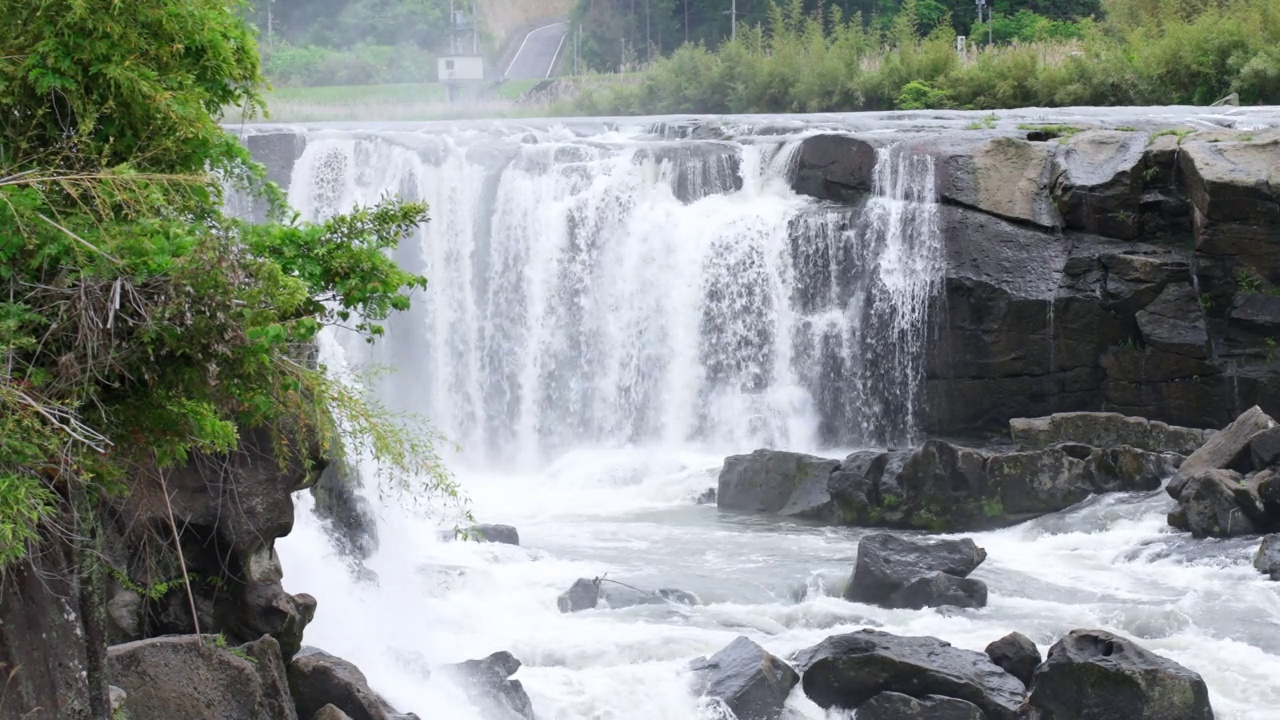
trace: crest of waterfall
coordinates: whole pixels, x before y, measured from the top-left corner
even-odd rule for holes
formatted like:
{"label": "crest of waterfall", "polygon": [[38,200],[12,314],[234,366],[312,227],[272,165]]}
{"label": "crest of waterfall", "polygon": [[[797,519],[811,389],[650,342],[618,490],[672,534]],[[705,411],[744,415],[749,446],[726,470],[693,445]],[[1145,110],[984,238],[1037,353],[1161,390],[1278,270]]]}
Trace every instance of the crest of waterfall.
{"label": "crest of waterfall", "polygon": [[305,218],[317,219],[392,194],[430,204],[431,221],[399,249],[398,260],[429,278],[430,286],[411,311],[392,318],[387,337],[358,359],[395,368],[379,389],[391,407],[420,413],[471,455],[532,461],[581,445],[704,442],[735,447],[815,448],[823,444],[897,445],[911,441],[922,392],[930,305],[940,285],[941,253],[932,159],[893,145],[879,151],[873,193],[857,207],[826,205],[794,193],[789,186],[798,142],[788,137],[675,141],[652,134],[609,133],[581,139],[564,132],[496,132],[348,133],[328,131],[309,140],[293,171],[289,199]]}

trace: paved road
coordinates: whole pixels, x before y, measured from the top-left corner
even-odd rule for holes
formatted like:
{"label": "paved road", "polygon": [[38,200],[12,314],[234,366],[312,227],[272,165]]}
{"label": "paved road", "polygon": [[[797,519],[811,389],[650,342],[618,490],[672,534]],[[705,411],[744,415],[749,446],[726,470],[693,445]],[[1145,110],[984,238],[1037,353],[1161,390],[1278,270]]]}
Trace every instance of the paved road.
{"label": "paved road", "polygon": [[569,26],[568,22],[556,22],[530,31],[524,39],[505,73],[506,79],[541,79],[550,77],[558,56],[563,53]]}

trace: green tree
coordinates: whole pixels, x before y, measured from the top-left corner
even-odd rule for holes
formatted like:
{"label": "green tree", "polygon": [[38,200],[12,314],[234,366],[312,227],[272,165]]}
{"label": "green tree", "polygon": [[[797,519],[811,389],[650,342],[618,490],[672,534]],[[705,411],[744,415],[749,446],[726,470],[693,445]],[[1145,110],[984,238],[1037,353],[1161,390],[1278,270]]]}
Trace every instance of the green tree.
{"label": "green tree", "polygon": [[[234,0],[31,0],[6,6],[7,31],[0,37],[0,567],[19,558],[70,505],[135,488],[193,453],[233,450],[241,427],[271,427],[286,461],[306,461],[336,444],[340,423],[352,430],[351,439],[386,455],[397,478],[423,477],[434,490],[454,491],[424,436],[402,431],[389,418],[306,362],[306,348],[324,325],[342,324],[373,337],[388,314],[407,307],[410,293],[427,282],[398,268],[385,253],[427,219],[424,205],[389,201],[317,224],[299,222],[242,146],[214,118],[226,106],[260,109],[261,76],[253,31]],[[255,226],[223,212],[226,188],[252,193],[269,205],[271,222]]]}

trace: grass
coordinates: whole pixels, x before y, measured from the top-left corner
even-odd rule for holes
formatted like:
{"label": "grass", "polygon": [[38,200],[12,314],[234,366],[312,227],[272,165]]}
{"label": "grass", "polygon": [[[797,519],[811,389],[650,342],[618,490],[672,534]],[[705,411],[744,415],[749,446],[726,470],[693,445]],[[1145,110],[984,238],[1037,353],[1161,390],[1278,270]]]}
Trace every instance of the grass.
{"label": "grass", "polygon": [[[530,110],[518,103],[519,99],[537,84],[537,80],[512,80],[500,83],[488,83],[469,90],[466,96],[449,103],[447,87],[441,83],[387,84],[383,85],[276,88],[265,95],[270,120],[280,122],[386,120],[427,120],[528,115]],[[237,112],[230,110],[225,118],[235,121]]]}
{"label": "grass", "polygon": [[1030,124],[1024,123],[1016,126],[1020,130],[1036,133],[1042,138],[1047,139],[1064,138],[1069,137],[1082,131],[1082,128],[1074,126],[1059,124]]}

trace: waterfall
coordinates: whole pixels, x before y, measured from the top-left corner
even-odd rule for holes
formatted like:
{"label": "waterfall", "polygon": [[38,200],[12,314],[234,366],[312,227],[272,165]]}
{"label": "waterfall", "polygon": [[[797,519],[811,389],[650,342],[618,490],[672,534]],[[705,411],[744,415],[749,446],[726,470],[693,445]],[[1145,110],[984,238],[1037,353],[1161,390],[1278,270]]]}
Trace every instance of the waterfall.
{"label": "waterfall", "polygon": [[429,277],[430,287],[410,312],[396,317],[372,359],[399,370],[381,389],[388,403],[423,414],[470,455],[544,460],[575,446],[703,442],[740,448],[905,444],[913,439],[922,390],[930,302],[940,286],[941,253],[932,159],[895,144],[878,151],[873,193],[858,207],[826,205],[790,190],[797,140],[783,136],[725,140],[668,140],[656,134],[613,132],[582,139],[562,130],[512,132],[324,133],[310,139],[294,169],[289,198],[304,217],[316,219],[391,194],[429,203],[432,220],[398,252],[402,264]]}

